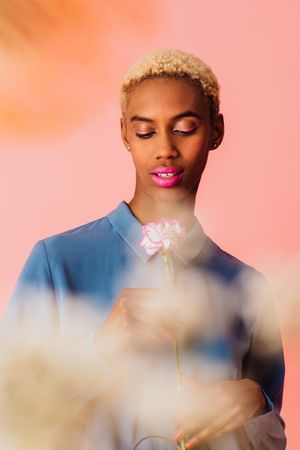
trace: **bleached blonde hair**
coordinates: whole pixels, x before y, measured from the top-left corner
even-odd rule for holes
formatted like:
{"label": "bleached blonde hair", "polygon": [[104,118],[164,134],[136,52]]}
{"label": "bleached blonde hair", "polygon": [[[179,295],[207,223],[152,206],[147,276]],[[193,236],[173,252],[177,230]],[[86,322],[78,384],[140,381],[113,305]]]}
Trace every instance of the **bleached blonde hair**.
{"label": "bleached blonde hair", "polygon": [[159,49],[145,55],[138,60],[133,64],[125,75],[121,83],[120,98],[121,111],[124,114],[128,100],[130,91],[144,80],[153,78],[162,77],[181,79],[185,79],[201,91],[202,94],[208,98],[211,118],[213,122],[219,113],[220,99],[220,87],[217,78],[209,66],[200,59],[194,55],[177,49]]}

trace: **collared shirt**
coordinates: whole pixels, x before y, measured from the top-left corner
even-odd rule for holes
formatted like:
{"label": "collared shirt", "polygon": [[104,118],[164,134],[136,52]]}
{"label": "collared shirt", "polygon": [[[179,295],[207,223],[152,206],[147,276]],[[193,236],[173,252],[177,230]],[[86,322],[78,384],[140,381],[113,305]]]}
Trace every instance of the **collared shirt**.
{"label": "collared shirt", "polygon": [[[143,237],[141,224],[133,215],[125,202],[121,202],[119,206],[105,217],[38,242],[27,261],[18,281],[7,315],[5,327],[10,329],[17,320],[20,326],[28,321],[32,329],[32,309],[28,308],[33,289],[42,300],[34,305],[34,314],[40,318],[35,325],[38,333],[52,326],[50,318],[51,312],[58,309],[60,333],[65,333],[70,327],[70,304],[74,305],[78,299],[84,299],[99,315],[92,316],[91,323],[85,322],[83,328],[78,327],[78,335],[91,337],[93,328],[98,327],[108,314],[122,289],[133,287],[162,288],[165,282],[165,268],[162,258],[157,254],[150,257],[140,244]],[[285,446],[284,429],[278,415],[281,407],[284,367],[281,346],[276,349],[276,353],[266,359],[254,351],[260,326],[260,317],[252,317],[248,320],[241,307],[247,295],[243,282],[249,274],[258,276],[254,270],[221,249],[206,236],[196,216],[192,229],[182,238],[179,248],[173,252],[178,286],[194,293],[203,288],[203,279],[209,296],[209,313],[205,319],[205,327],[208,331],[196,345],[198,360],[206,364],[190,365],[190,370],[198,373],[202,366],[209,369],[200,375],[205,379],[218,379],[219,372],[228,379],[251,378],[260,384],[268,400],[269,411],[253,419],[245,425],[246,432],[255,450],[283,450]],[[233,437],[212,440],[209,448],[216,450],[220,448],[233,450],[239,448]],[[189,352],[182,356],[185,366],[189,367]],[[241,311],[233,315],[228,319],[228,311]],[[131,446],[127,443],[121,449],[126,450]],[[96,316],[98,321],[92,323]]]}
{"label": "collared shirt", "polygon": [[[127,204],[124,201],[120,203],[119,207],[110,213],[109,213],[107,217],[114,229],[134,251],[144,263],[148,262],[153,255],[148,254],[142,246],[141,248],[141,243],[143,236],[141,224],[138,221],[133,215]],[[200,252],[205,242],[205,235],[202,227],[197,218],[195,216],[193,226],[189,232],[185,233],[178,243],[178,248],[173,249],[174,252],[179,259],[187,266]]]}

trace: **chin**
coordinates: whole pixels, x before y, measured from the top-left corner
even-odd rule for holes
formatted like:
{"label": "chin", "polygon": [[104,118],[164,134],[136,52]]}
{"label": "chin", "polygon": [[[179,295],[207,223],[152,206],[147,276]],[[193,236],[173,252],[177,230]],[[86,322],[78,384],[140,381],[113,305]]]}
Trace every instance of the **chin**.
{"label": "chin", "polygon": [[174,204],[180,201],[187,200],[190,198],[195,196],[195,192],[194,189],[188,190],[179,189],[173,188],[161,188],[161,191],[151,195],[153,199],[157,201],[169,203],[174,203]]}

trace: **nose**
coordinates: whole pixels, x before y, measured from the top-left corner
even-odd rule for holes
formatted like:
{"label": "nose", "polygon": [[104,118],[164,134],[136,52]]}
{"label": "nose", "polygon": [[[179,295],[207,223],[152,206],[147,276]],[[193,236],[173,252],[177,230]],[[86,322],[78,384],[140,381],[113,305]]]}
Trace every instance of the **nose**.
{"label": "nose", "polygon": [[167,132],[160,135],[160,139],[156,141],[157,148],[156,153],[155,155],[156,159],[175,159],[178,155],[178,151],[170,135]]}

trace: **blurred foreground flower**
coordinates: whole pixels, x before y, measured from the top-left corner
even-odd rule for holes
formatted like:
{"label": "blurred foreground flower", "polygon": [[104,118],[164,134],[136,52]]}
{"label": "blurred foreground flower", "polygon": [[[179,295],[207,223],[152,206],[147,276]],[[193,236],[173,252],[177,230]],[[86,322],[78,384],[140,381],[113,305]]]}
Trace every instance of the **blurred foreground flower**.
{"label": "blurred foreground flower", "polygon": [[94,401],[95,393],[103,389],[103,379],[96,360],[92,361],[85,355],[80,352],[71,352],[62,346],[62,342],[34,342],[17,340],[2,346],[0,358],[0,412],[0,448],[7,450],[71,450],[80,449],[85,429],[93,413],[95,406]]}
{"label": "blurred foreground flower", "polygon": [[[118,435],[117,442],[138,442],[143,436],[158,435],[167,439],[165,448],[173,446],[168,437],[174,434],[173,424],[178,411],[183,412],[190,401],[182,395],[176,397],[176,376],[181,375],[179,363],[174,356],[171,345],[147,347],[126,348],[119,357],[108,362],[112,372],[107,372],[100,350],[95,347],[92,334],[103,322],[106,313],[89,309],[87,299],[71,297],[65,305],[63,314],[55,309],[57,305],[46,300],[51,298],[51,291],[43,301],[38,291],[35,296],[30,290],[14,326],[8,321],[11,334],[20,338],[0,348],[0,448],[7,450],[82,450],[87,435],[89,439],[89,448],[102,449],[119,448],[107,435]],[[230,355],[209,354],[193,345],[200,341],[210,344],[221,343],[234,323],[233,319],[238,315],[242,316],[250,330],[260,311],[267,310],[267,322],[262,321],[262,329],[267,331],[258,336],[258,355],[276,351],[278,343],[277,334],[272,331],[273,316],[270,317],[265,283],[247,277],[240,280],[245,294],[242,306],[235,290],[225,286],[221,281],[192,270],[176,278],[176,293],[171,279],[168,292],[154,288],[154,296],[149,296],[143,310],[143,319],[152,323],[168,323],[172,317],[179,320],[173,344],[180,344],[180,361],[185,376],[194,378],[202,382],[230,379],[235,372]],[[214,406],[210,401],[203,383],[203,390],[191,406],[209,417]],[[154,273],[143,265],[148,278],[138,277],[138,281],[146,285],[153,280]],[[64,339],[50,339],[51,329],[64,334]],[[109,348],[114,342],[102,342],[103,347]],[[90,423],[94,423],[95,435],[89,431]],[[138,431],[134,436],[128,434],[135,426]],[[86,337],[92,337],[87,343]],[[49,326],[53,321],[56,326]],[[235,338],[241,339],[238,333]]]}
{"label": "blurred foreground flower", "polygon": [[55,306],[47,301],[52,292],[44,293],[44,299],[39,292],[29,289],[22,301],[23,307],[19,314],[6,318],[6,326],[2,326],[2,336],[0,351],[0,448],[4,450],[70,450],[119,448],[115,443],[123,440],[127,435],[123,424],[129,424],[128,433],[133,423],[137,423],[141,430],[156,430],[165,435],[169,425],[173,423],[175,406],[175,385],[174,366],[172,355],[168,359],[163,352],[155,365],[148,353],[125,351],[120,357],[107,361],[105,348],[112,346],[111,342],[102,342],[103,353],[95,344],[94,331],[103,321],[102,312],[89,307],[85,298],[69,298],[65,305],[64,321]]}
{"label": "blurred foreground flower", "polygon": [[300,333],[300,259],[299,258],[289,262],[287,262],[283,265],[280,263],[273,265],[273,267],[269,267],[270,276],[269,278],[278,318],[284,338],[289,341],[294,341],[299,343]]}

